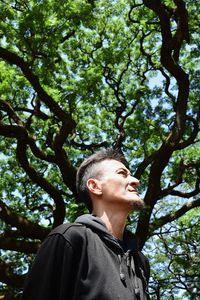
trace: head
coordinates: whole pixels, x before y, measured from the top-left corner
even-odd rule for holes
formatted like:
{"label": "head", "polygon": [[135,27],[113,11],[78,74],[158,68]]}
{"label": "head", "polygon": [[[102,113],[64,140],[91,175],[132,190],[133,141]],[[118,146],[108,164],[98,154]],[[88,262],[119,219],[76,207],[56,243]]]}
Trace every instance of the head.
{"label": "head", "polygon": [[123,155],[116,150],[115,150],[111,148],[107,148],[99,151],[95,153],[85,160],[82,163],[79,168],[77,172],[76,181],[76,186],[78,194],[80,198],[86,205],[90,212],[92,211],[92,203],[89,191],[87,186],[87,182],[90,178],[99,179],[101,178],[102,174],[102,169],[100,166],[102,161],[109,160],[115,160],[127,165],[127,163]]}

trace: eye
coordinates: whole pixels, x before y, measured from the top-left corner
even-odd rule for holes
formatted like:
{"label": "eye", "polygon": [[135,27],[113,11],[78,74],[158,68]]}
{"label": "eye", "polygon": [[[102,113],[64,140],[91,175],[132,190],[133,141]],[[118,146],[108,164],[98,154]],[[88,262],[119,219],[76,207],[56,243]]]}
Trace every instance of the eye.
{"label": "eye", "polygon": [[127,176],[127,172],[124,170],[119,170],[118,173],[119,174],[125,177]]}

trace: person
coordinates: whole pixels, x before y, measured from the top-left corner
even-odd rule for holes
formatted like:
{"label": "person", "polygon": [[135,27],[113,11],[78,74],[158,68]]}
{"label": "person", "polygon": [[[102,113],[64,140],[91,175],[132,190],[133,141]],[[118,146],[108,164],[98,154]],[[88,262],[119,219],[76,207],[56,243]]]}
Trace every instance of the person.
{"label": "person", "polygon": [[137,248],[137,244],[132,233],[126,229],[126,220],[128,215],[135,210],[141,210],[145,204],[138,194],[139,181],[131,175],[123,156],[115,150],[109,148],[100,150],[82,162],[77,172],[76,184],[79,197],[84,201],[90,212],[77,218],[73,224],[63,224],[52,230],[41,246],[31,269],[24,288],[22,300],[114,300],[118,299],[125,300],[139,299],[144,300],[149,299],[147,284],[149,277],[149,261]]}

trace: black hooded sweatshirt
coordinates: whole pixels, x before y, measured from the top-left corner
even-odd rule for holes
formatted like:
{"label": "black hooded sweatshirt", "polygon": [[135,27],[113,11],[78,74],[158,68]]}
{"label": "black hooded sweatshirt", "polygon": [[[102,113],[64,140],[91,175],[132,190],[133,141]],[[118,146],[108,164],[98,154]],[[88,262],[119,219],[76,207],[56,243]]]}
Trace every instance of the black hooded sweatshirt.
{"label": "black hooded sweatshirt", "polygon": [[112,235],[108,231],[101,219],[92,215],[83,215],[77,219],[75,223],[60,225],[51,232],[41,246],[27,278],[21,300],[118,300],[144,300],[149,299],[147,291],[147,282],[149,278],[149,264],[147,259],[141,252],[137,251],[133,235],[125,229],[123,242],[119,241]]}

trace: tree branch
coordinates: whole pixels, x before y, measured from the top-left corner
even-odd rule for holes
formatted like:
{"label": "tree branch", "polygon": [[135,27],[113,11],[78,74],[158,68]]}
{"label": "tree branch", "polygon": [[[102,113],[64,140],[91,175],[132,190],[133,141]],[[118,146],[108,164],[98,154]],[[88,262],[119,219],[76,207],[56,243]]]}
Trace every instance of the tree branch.
{"label": "tree branch", "polygon": [[14,122],[18,125],[23,127],[24,125],[23,123],[17,115],[15,111],[9,103],[1,99],[0,100],[0,110],[5,111],[11,119],[13,119]]}
{"label": "tree branch", "polygon": [[173,13],[174,13],[174,16],[177,23],[177,29],[175,34],[173,37],[173,58],[176,62],[179,60],[180,50],[184,40],[189,43],[190,42],[189,33],[188,18],[188,14],[186,9],[185,4],[183,0],[174,0],[175,5],[176,3],[176,8]]}
{"label": "tree branch", "polygon": [[173,58],[173,49],[170,17],[165,5],[159,0],[142,0],[145,6],[155,12],[155,13],[159,18],[162,38],[161,53],[161,63],[176,80],[178,87],[178,93],[175,105],[176,116],[171,130],[168,135],[168,136],[159,149],[154,155],[154,160],[151,165],[150,170],[148,186],[145,198],[145,202],[148,208],[145,214],[141,215],[137,225],[136,235],[140,236],[140,247],[142,248],[148,235],[148,226],[153,208],[158,199],[161,192],[161,178],[163,170],[167,165],[172,154],[175,150],[183,135],[185,130],[187,105],[189,93],[189,81],[188,76]]}
{"label": "tree branch", "polygon": [[13,272],[13,269],[11,265],[7,263],[5,263],[1,258],[0,261],[0,281],[10,286],[17,288],[22,288],[26,275],[18,275]]}
{"label": "tree branch", "polygon": [[193,143],[194,143],[195,140],[199,132],[199,112],[198,115],[197,120],[196,120],[190,116],[187,116],[187,120],[188,120],[193,123],[193,130],[187,140],[184,141],[180,143],[176,146],[176,150],[184,149],[185,148]]}
{"label": "tree branch", "polygon": [[[179,90],[177,98],[176,107],[176,119],[172,128],[172,130],[168,138],[167,142],[174,146],[181,138],[185,128],[187,103],[189,92],[189,83],[188,76],[183,70],[177,63],[177,61],[174,61],[173,54],[174,47],[173,43],[173,39],[171,31],[170,17],[165,5],[162,4],[160,0],[154,0],[150,1],[146,0],[142,0],[147,7],[155,12],[159,18],[160,22],[162,38],[161,53],[161,63],[177,81],[178,86]],[[179,32],[179,27],[176,32]],[[179,1],[180,2],[185,3],[181,0]]]}
{"label": "tree branch", "polygon": [[46,114],[40,110],[36,110],[34,107],[34,109],[30,109],[25,107],[16,106],[18,107],[15,107],[14,109],[16,112],[19,111],[30,113],[32,115],[36,116],[41,119],[45,121],[49,119],[50,117]]}
{"label": "tree branch", "polygon": [[[17,159],[22,167],[34,183],[38,184],[42,188],[51,196],[55,203],[56,207],[53,213],[54,217],[54,227],[62,223],[64,219],[65,215],[65,207],[62,192],[60,191],[51,184],[42,176],[38,174],[34,168],[30,165],[28,161],[26,152],[28,143],[31,142],[31,146],[34,153],[44,159],[54,161],[51,156],[48,157],[43,155],[43,153],[37,148],[32,139],[28,137],[28,133],[24,127],[11,125],[3,125],[1,121],[0,126],[0,134],[9,137],[13,137],[17,138],[17,148],[16,153]],[[75,175],[69,180],[69,176],[66,174],[66,170],[63,159],[62,161],[63,156],[57,155],[60,167],[60,168],[64,169],[62,174],[65,174],[67,180],[71,182],[71,187],[75,192],[75,183],[74,181]],[[76,171],[71,167],[70,170],[72,170],[74,175]],[[69,166],[69,160],[67,165]]]}
{"label": "tree branch", "polygon": [[194,208],[195,208],[200,206],[200,199],[198,199],[196,200],[190,201],[188,202],[179,209],[176,211],[168,214],[162,217],[161,217],[150,224],[150,236],[156,230],[173,221],[178,219],[179,218],[187,212]]}
{"label": "tree branch", "polygon": [[41,244],[40,242],[34,241],[27,241],[20,239],[18,239],[8,236],[6,231],[5,233],[0,235],[0,248],[4,250],[11,250],[25,253],[26,254],[36,253],[38,250]]}
{"label": "tree branch", "polygon": [[[71,163],[64,149],[60,149],[62,150],[57,151],[56,160],[57,166],[58,166],[62,176],[63,180],[66,185],[72,192],[75,197],[77,197],[76,186],[76,169]],[[79,201],[78,197],[77,200],[78,201]],[[59,212],[58,215],[59,217]]]}
{"label": "tree branch", "polygon": [[12,125],[8,125],[2,124],[4,123],[0,121],[0,135],[5,136],[3,137],[15,138],[17,139],[21,137],[22,136],[27,136],[27,144],[29,144],[33,154],[38,158],[39,158],[48,162],[55,163],[56,161],[55,156],[53,155],[47,155],[37,147],[36,143],[33,137],[28,136],[28,133],[25,127],[23,126]]}
{"label": "tree branch", "polygon": [[[199,163],[188,163],[186,165],[182,159],[179,164],[178,175],[177,173],[176,183],[172,185],[170,185],[165,189],[162,190],[160,194],[159,199],[160,199],[167,196],[167,195],[171,195],[178,196],[182,198],[188,198],[188,199],[197,195],[200,191],[200,178]],[[183,192],[173,189],[175,188],[183,182],[183,175],[186,169],[195,169],[196,171],[196,181],[194,190],[190,192]]]}
{"label": "tree branch", "polygon": [[[13,64],[19,67],[20,68],[27,79],[31,84],[34,89],[37,93],[42,102],[46,104],[53,113],[54,114],[59,117],[60,120],[62,120],[62,127],[61,132],[60,134],[62,138],[62,143],[63,141],[63,136],[64,134],[64,139],[72,132],[76,125],[74,121],[67,112],[63,111],[58,104],[54,101],[52,97],[48,95],[44,89],[42,87],[37,76],[33,74],[33,73],[28,63],[26,62],[16,54],[8,50],[1,47],[0,48],[0,56],[1,58],[6,60],[8,63]],[[60,139],[59,142],[60,144]]]}
{"label": "tree branch", "polygon": [[140,164],[137,169],[134,175],[136,178],[140,179],[141,176],[147,167],[153,162],[155,153],[153,153],[153,154],[149,156],[144,158],[144,159]]}
{"label": "tree branch", "polygon": [[30,237],[30,238],[43,240],[46,237],[50,230],[39,225],[29,220],[21,215],[17,214],[10,208],[1,200],[0,201],[0,218],[6,222],[7,223],[13,226],[18,228],[20,230],[24,237]]}
{"label": "tree branch", "polygon": [[[57,190],[57,189],[41,176],[30,166],[28,161],[26,157],[26,149],[25,145],[29,145],[31,149],[33,154],[37,157],[48,162],[57,163],[62,175],[64,182],[74,194],[76,197],[76,188],[75,184],[76,170],[71,164],[65,152],[62,148],[62,144],[59,140],[54,147],[55,155],[47,155],[37,147],[34,138],[28,136],[28,132],[24,126],[4,125],[1,121],[0,126],[0,134],[7,137],[14,137],[18,139],[17,156],[18,160],[23,168],[31,179],[32,181],[36,183],[46,191],[55,200],[56,208],[53,213],[54,215],[54,227],[62,223],[64,219],[65,215],[65,208],[63,199],[62,192]],[[13,113],[12,107],[7,103],[3,101],[4,108],[11,114]],[[13,118],[16,118],[15,113]],[[19,123],[17,118],[16,121]],[[19,124],[23,125],[22,123]]]}
{"label": "tree branch", "polygon": [[62,192],[55,187],[49,182],[41,175],[38,174],[34,168],[30,165],[28,160],[27,157],[27,144],[28,140],[27,135],[24,135],[19,138],[18,139],[17,145],[16,154],[17,159],[22,167],[33,182],[37,184],[43,189],[51,196],[55,203],[56,207],[53,213],[54,217],[54,227],[59,225],[59,224],[63,223],[65,215],[65,207]]}

